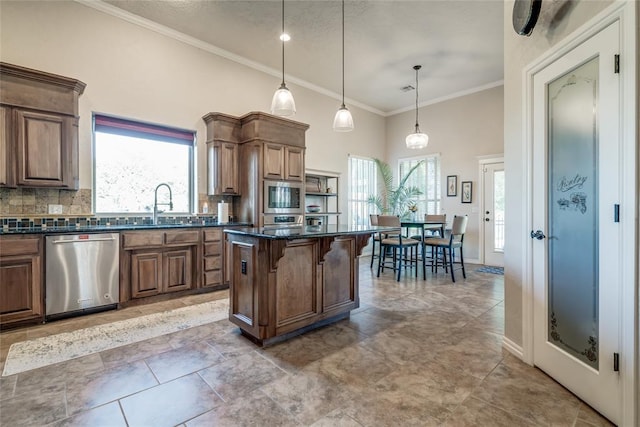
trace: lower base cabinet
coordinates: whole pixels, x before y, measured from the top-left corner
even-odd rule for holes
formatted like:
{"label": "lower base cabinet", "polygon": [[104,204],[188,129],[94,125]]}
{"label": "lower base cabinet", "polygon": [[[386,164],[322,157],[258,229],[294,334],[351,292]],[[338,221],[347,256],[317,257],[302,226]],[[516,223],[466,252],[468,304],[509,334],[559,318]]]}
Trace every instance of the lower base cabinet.
{"label": "lower base cabinet", "polygon": [[121,302],[125,302],[130,299],[150,297],[156,295],[188,290],[197,288],[198,266],[196,262],[200,249],[200,229],[185,231],[149,231],[122,233],[121,268]]}
{"label": "lower base cabinet", "polygon": [[17,324],[42,322],[44,318],[42,262],[42,237],[8,236],[1,236],[0,241],[1,252],[0,259],[0,326],[5,327]]}
{"label": "lower base cabinet", "polygon": [[194,285],[193,275],[192,248],[172,250],[134,253],[131,256],[131,294],[132,298],[138,298],[156,295],[161,293],[181,291],[191,289]]}

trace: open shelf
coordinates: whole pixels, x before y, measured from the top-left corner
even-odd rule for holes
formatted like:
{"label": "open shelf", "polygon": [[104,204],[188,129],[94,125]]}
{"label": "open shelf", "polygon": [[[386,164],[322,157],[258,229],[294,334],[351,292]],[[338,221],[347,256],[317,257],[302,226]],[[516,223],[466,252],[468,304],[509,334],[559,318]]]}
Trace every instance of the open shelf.
{"label": "open shelf", "polygon": [[320,220],[322,224],[339,224],[339,220],[341,213],[339,210],[339,184],[340,174],[334,172],[311,170],[307,170],[305,176],[305,211],[307,206],[312,205],[317,205],[321,207],[320,212],[304,212],[305,220],[312,219]]}

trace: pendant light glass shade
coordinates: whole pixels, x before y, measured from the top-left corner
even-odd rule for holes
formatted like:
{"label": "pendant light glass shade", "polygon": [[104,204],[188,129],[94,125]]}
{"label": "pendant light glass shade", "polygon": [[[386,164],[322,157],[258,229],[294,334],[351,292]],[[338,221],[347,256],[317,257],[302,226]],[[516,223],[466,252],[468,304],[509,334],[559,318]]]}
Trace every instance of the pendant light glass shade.
{"label": "pendant light glass shade", "polygon": [[421,65],[417,65],[413,67],[416,73],[416,114],[415,133],[409,134],[406,138],[406,146],[411,149],[422,149],[427,147],[428,143],[428,135],[420,131],[418,120],[418,71],[421,67]]}
{"label": "pendant light glass shade", "polygon": [[[296,112],[295,102],[291,91],[286,87],[285,80],[285,73],[284,69],[285,59],[285,46],[284,48],[285,38],[281,36],[282,44],[282,82],[278,90],[274,94],[271,105],[271,114],[279,116],[293,116]],[[284,0],[282,0],[282,34],[285,34],[284,27]]]}
{"label": "pendant light glass shade", "polygon": [[333,123],[333,131],[344,132],[353,131],[354,127],[353,119],[351,114],[344,104],[336,113]]}
{"label": "pendant light glass shade", "polygon": [[293,116],[296,112],[295,102],[292,94],[283,82],[278,90],[274,94],[271,105],[271,114],[279,116]]}
{"label": "pendant light glass shade", "polygon": [[334,118],[333,127],[333,131],[344,132],[348,132],[354,130],[354,125],[352,116],[350,112],[346,107],[344,101],[344,0],[342,0],[342,103]]}

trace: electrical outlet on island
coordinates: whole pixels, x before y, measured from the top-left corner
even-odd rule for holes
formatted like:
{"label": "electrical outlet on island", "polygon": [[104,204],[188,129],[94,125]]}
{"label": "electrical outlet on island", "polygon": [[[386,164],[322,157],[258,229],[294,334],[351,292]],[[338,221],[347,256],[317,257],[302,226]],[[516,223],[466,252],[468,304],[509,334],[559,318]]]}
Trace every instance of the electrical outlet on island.
{"label": "electrical outlet on island", "polygon": [[49,204],[48,207],[48,213],[51,214],[62,214],[62,205],[58,204]]}

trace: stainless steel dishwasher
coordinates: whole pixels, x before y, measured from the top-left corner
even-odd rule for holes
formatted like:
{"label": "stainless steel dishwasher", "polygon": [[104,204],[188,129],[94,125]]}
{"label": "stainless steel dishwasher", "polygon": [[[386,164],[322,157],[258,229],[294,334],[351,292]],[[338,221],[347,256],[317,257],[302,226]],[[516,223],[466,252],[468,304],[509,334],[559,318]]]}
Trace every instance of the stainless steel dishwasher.
{"label": "stainless steel dishwasher", "polygon": [[46,304],[45,315],[48,317],[84,311],[96,311],[114,306],[119,302],[119,235],[115,233],[103,233],[99,234],[76,234],[47,236],[45,249],[46,267],[46,294],[45,298]]}

